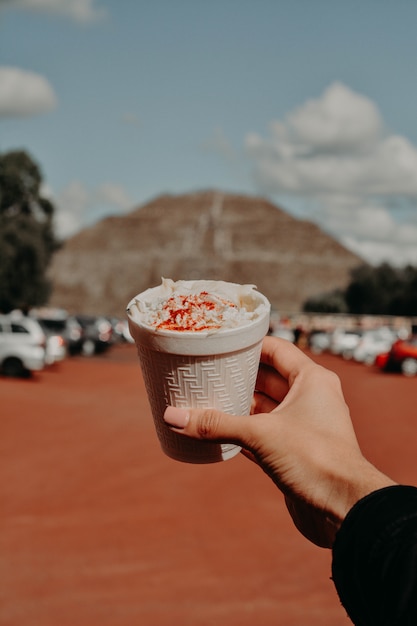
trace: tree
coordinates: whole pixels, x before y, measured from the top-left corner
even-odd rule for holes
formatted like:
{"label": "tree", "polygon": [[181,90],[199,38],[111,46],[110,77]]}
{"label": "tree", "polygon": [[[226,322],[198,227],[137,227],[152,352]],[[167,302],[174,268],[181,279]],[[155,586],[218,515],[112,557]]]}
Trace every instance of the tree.
{"label": "tree", "polygon": [[338,290],[311,298],[305,303],[303,309],[307,311],[324,312],[348,312],[353,314],[372,315],[382,315],[417,316],[417,268],[410,265],[402,268],[395,268],[387,263],[383,263],[375,267],[368,264],[364,264],[352,270],[349,284],[345,290]]}
{"label": "tree", "polygon": [[403,268],[394,268],[386,262],[376,267],[364,265],[354,270],[351,274],[351,281],[345,293],[346,302],[351,313],[398,315],[413,316],[417,315],[417,269],[410,266]]}
{"label": "tree", "polygon": [[51,287],[46,273],[53,254],[59,246],[53,231],[54,205],[41,193],[42,177],[39,167],[25,151],[14,151],[0,155],[0,311],[5,312],[18,308],[24,310],[47,303]]}
{"label": "tree", "polygon": [[408,265],[401,271],[402,286],[401,290],[399,290],[392,296],[390,304],[390,313],[393,315],[417,316],[417,268],[410,265]]}
{"label": "tree", "polygon": [[390,303],[395,296],[402,290],[402,284],[400,270],[392,268],[389,264],[384,263],[377,267],[374,267],[366,264],[362,265],[351,272],[351,280],[345,292],[345,296],[349,311],[352,313],[365,314],[387,314],[390,308]]}

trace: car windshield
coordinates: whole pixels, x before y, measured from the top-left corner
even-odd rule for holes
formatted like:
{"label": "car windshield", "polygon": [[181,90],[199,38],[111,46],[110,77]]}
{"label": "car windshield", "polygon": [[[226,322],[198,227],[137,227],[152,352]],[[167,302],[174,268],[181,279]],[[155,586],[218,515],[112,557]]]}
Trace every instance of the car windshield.
{"label": "car windshield", "polygon": [[61,332],[65,330],[66,326],[65,320],[45,319],[40,319],[39,321],[42,326],[49,330],[57,332]]}

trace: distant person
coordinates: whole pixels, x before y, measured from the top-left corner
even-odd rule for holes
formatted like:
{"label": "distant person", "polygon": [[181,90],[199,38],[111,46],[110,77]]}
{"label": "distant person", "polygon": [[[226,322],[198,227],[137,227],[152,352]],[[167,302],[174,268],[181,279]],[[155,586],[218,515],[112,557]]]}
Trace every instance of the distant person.
{"label": "distant person", "polygon": [[287,507],[298,530],[314,544],[332,549],[332,578],[341,601],[352,621],[358,626],[417,626],[417,488],[397,484],[373,466],[361,453],[337,375],[318,365],[290,342],[274,337],[265,337],[253,408],[254,415],[239,417],[212,410],[167,408],[164,419],[175,431],[191,437],[221,442],[233,441],[244,447],[244,454],[259,464],[284,494]]}
{"label": "distant person", "polygon": [[294,344],[298,346],[299,346],[300,340],[303,334],[303,330],[301,326],[299,325],[297,325],[294,329]]}

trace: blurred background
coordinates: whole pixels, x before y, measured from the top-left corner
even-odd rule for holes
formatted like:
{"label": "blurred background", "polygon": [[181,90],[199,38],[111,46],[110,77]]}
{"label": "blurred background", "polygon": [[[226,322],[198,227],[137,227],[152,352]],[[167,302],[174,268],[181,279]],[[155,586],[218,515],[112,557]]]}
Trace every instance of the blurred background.
{"label": "blurred background", "polygon": [[[9,596],[0,618],[3,624],[57,624],[131,624],[129,614],[145,626],[215,624],[220,615],[201,600],[207,587],[227,613],[226,623],[243,626],[258,615],[258,624],[270,626],[281,612],[290,626],[346,624],[331,585],[316,589],[311,580],[317,567],[328,584],[328,560],[300,545],[284,514],[274,512],[276,494],[260,487],[238,459],[231,469],[173,469],[154,444],[149,412],[125,315],[125,306],[139,291],[159,283],[162,276],[177,279],[210,278],[255,284],[272,302],[270,333],[288,339],[345,376],[349,397],[356,409],[365,448],[405,480],[415,481],[405,450],[415,435],[409,411],[417,373],[417,91],[415,76],[417,4],[406,1],[213,0],[208,3],[191,0],[0,0],[0,388],[2,392],[2,491],[6,508],[0,576]],[[157,585],[172,586],[179,555],[168,554],[176,540],[169,528],[181,527],[184,511],[197,517],[191,533],[193,545],[180,575],[192,578],[200,599],[193,604],[181,588],[166,606]],[[228,483],[243,513],[242,481],[253,488],[249,507],[258,506],[270,531],[261,547],[252,522],[233,539],[238,573],[221,559],[242,516],[228,517]],[[273,568],[278,526],[298,557],[285,553],[285,567]],[[258,548],[263,555],[244,576],[239,554]],[[389,413],[391,397],[401,397],[401,427],[393,431]],[[108,594],[124,580],[130,589],[148,589],[141,597]],[[215,544],[225,580],[207,556]],[[137,517],[142,498],[149,498],[152,514]],[[286,578],[284,569],[303,570],[303,582]],[[101,447],[79,444],[83,435],[103,442]],[[47,528],[64,528],[51,543]],[[370,405],[366,389],[373,389],[379,402]],[[209,538],[200,543],[196,527],[204,528]],[[117,454],[110,449],[110,433],[118,440]],[[377,439],[372,428],[386,415]],[[166,471],[176,483],[165,490]],[[207,529],[207,501],[214,506]],[[114,544],[108,554],[98,538]],[[199,492],[199,513],[190,506]],[[136,558],[126,558],[130,546],[135,545]],[[221,589],[233,599],[222,605]],[[172,621],[173,610],[181,610],[179,621]],[[154,595],[148,600],[150,571]],[[92,587],[83,597],[86,576]],[[105,515],[118,508],[117,520]],[[120,544],[117,528],[126,528]],[[172,505],[175,491],[182,506]],[[216,533],[216,510],[222,521]],[[244,602],[237,589],[247,590]]]}

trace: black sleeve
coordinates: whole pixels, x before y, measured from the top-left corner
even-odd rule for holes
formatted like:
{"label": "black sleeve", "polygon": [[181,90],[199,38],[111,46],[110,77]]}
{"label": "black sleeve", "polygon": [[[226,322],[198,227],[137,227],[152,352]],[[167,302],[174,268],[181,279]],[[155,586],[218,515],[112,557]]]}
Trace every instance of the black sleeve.
{"label": "black sleeve", "polygon": [[341,602],[355,626],[417,626],[417,487],[397,485],[375,491],[358,502],[349,512],[337,534],[333,548],[332,577]]}

